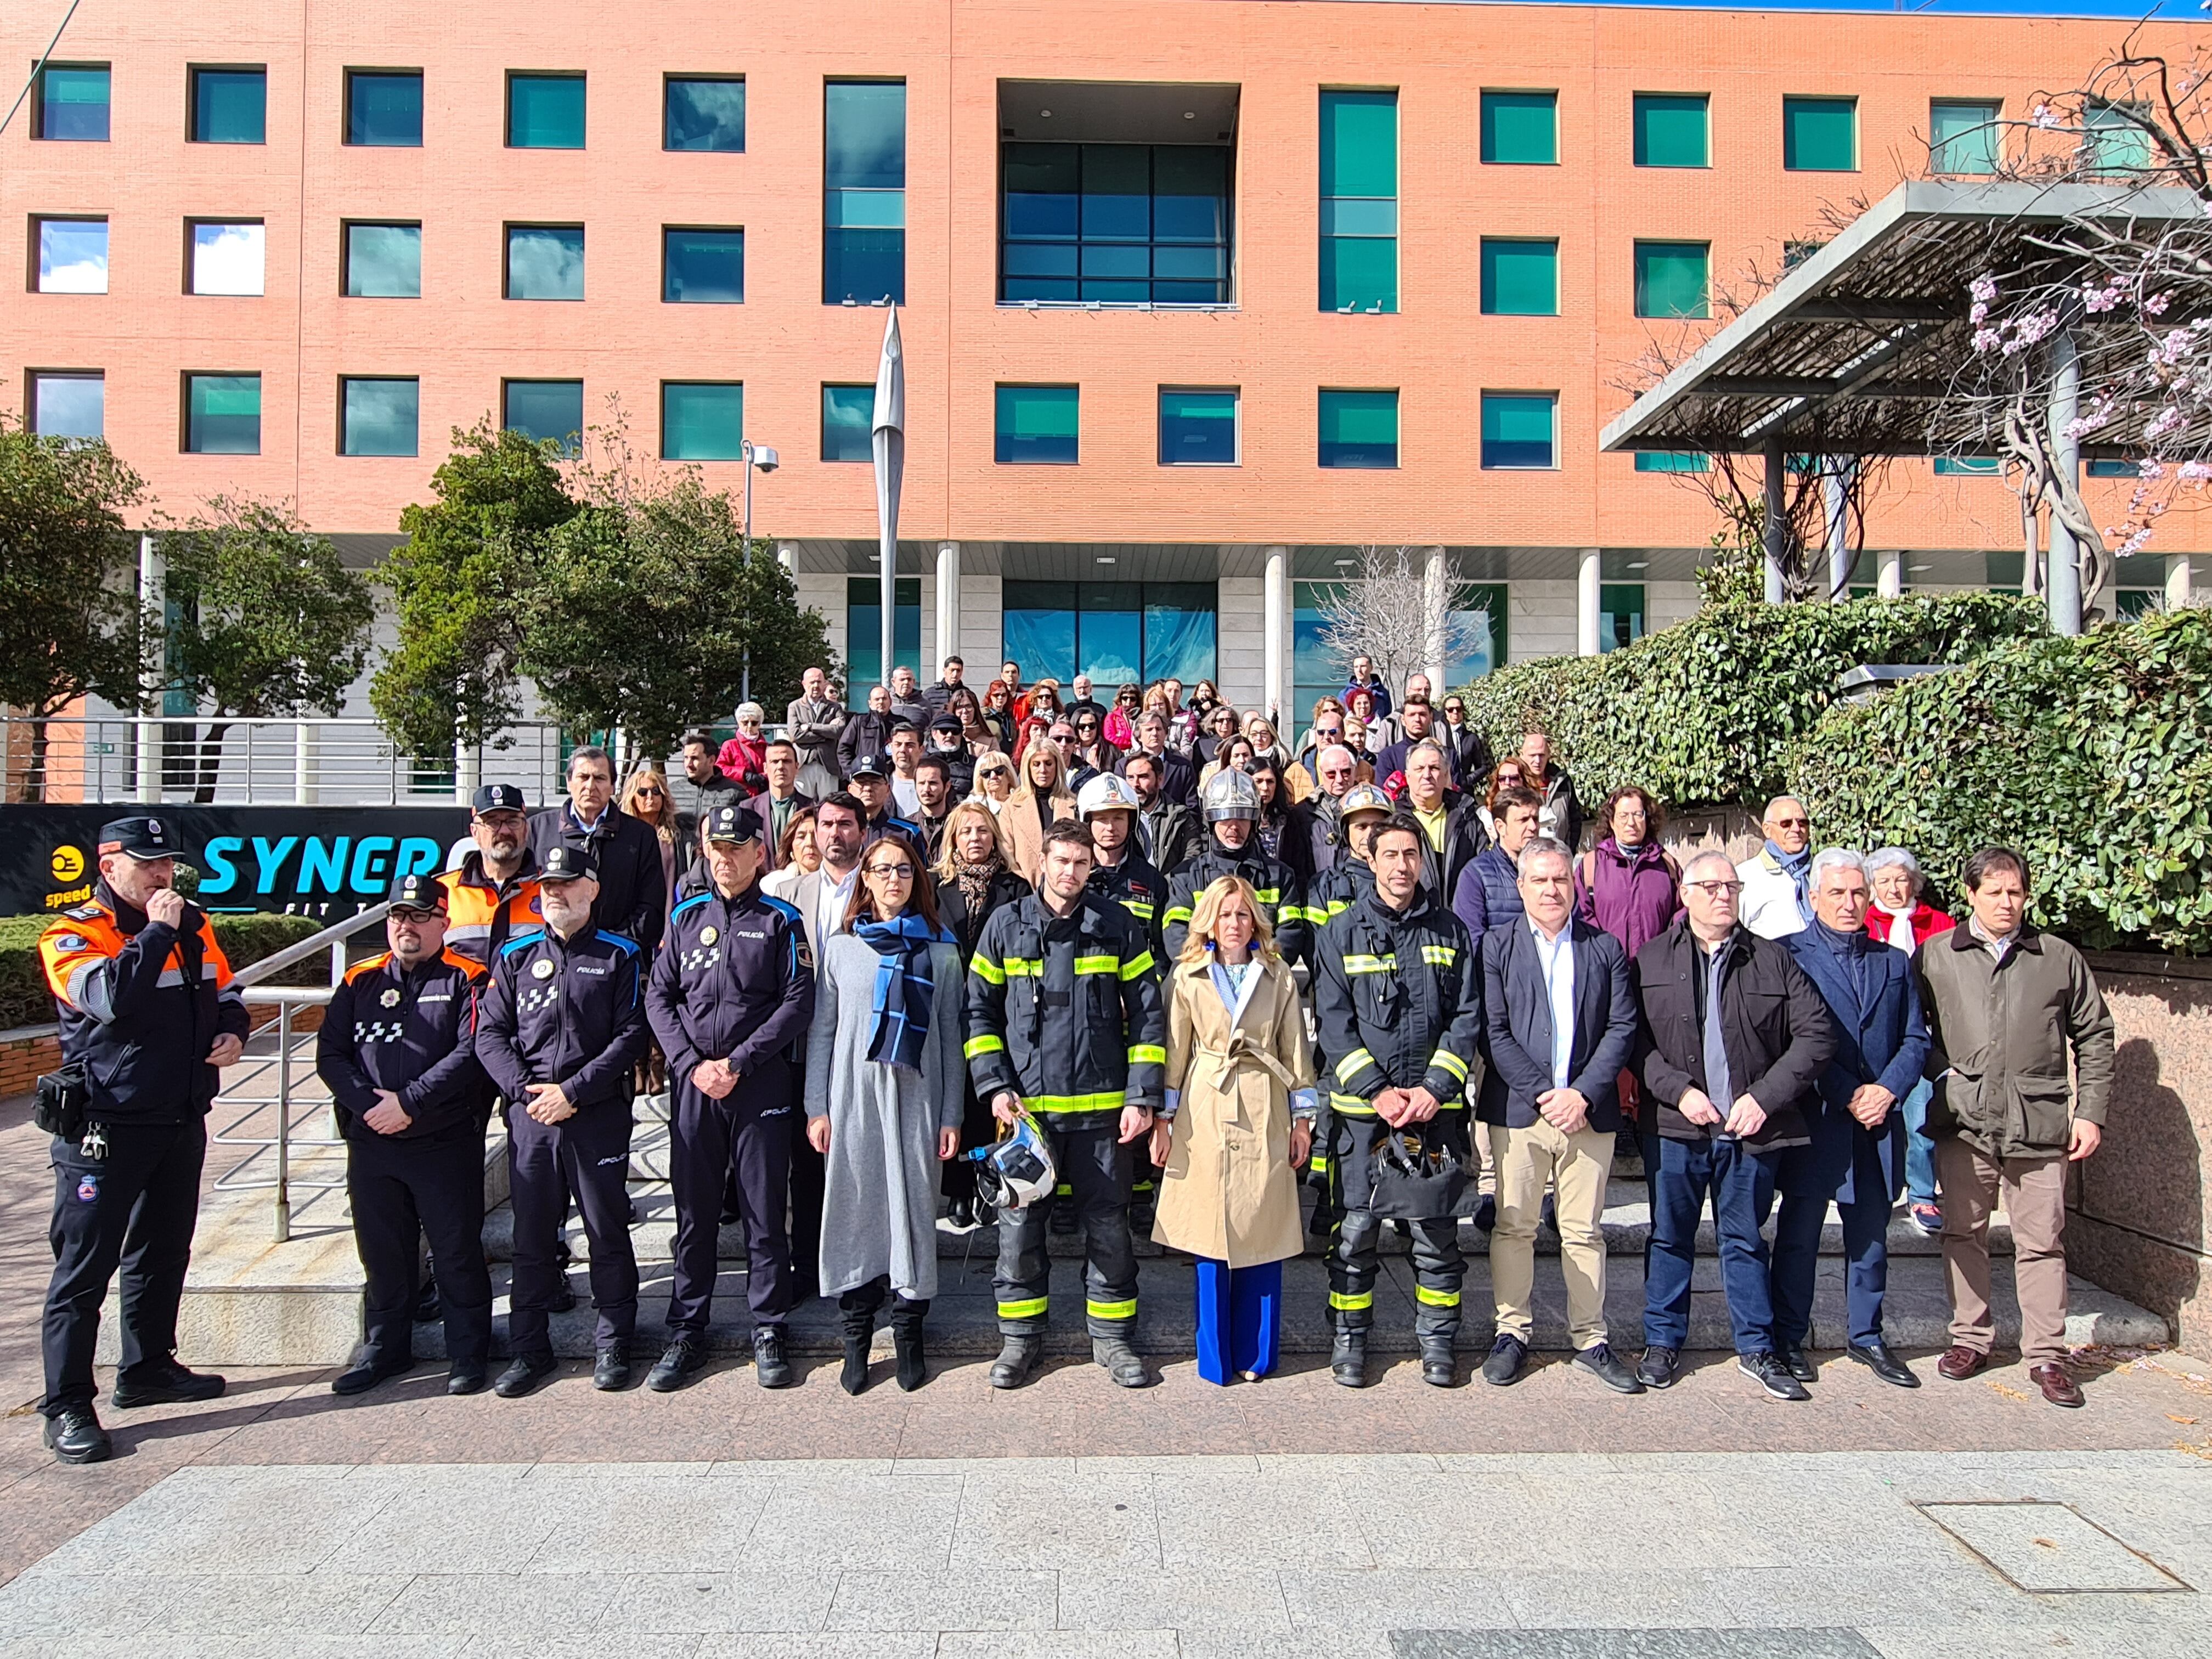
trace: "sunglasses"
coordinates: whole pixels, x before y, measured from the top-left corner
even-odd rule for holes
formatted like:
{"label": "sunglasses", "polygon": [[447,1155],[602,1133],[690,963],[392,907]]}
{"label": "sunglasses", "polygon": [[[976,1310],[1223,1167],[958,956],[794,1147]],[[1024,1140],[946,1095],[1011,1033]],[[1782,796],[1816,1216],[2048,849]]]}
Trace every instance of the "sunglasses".
{"label": "sunglasses", "polygon": [[655,799],[664,798],[665,792],[657,786],[646,785],[638,787],[633,793],[637,799],[651,798]]}
{"label": "sunglasses", "polygon": [[1778,818],[1772,821],[1778,829],[1809,829],[1810,823],[1809,817],[1803,817]]}

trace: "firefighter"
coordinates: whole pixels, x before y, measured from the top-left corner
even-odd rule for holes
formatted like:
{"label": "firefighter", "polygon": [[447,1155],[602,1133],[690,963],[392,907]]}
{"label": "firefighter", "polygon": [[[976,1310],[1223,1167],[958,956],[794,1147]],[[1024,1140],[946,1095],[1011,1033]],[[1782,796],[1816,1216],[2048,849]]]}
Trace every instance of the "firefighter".
{"label": "firefighter", "polygon": [[[1421,885],[1428,841],[1416,820],[1395,816],[1373,832],[1368,848],[1375,888],[1326,924],[1316,945],[1312,983],[1323,1071],[1330,1087],[1328,1145],[1343,1213],[1329,1261],[1334,1380],[1348,1387],[1362,1387],[1376,1276],[1379,1221],[1370,1208],[1376,1162],[1389,1152],[1394,1130],[1465,1164],[1470,1149],[1467,1104],[1480,1028],[1480,974],[1471,937],[1440,898]],[[1422,1378],[1438,1387],[1453,1386],[1463,1270],[1455,1217],[1410,1217]]]}
{"label": "firefighter", "polygon": [[1372,784],[1356,784],[1347,790],[1335,812],[1336,826],[1329,834],[1338,848],[1334,863],[1309,884],[1305,912],[1316,934],[1330,920],[1346,910],[1374,889],[1374,871],[1369,860],[1370,844],[1375,830],[1392,817],[1395,810],[1386,792]]}
{"label": "firefighter", "polygon": [[1287,963],[1306,959],[1311,938],[1303,883],[1287,863],[1266,851],[1255,835],[1261,808],[1257,787],[1244,771],[1225,768],[1208,781],[1202,793],[1202,808],[1209,837],[1170,878],[1169,906],[1163,920],[1167,961],[1178,957],[1197,896],[1222,875],[1237,874],[1250,885],[1273,926],[1276,949]]}
{"label": "firefighter", "polygon": [[[1091,830],[1095,863],[1088,885],[1092,894],[1121,904],[1140,926],[1157,964],[1165,963],[1163,927],[1168,896],[1168,879],[1142,856],[1134,832],[1139,804],[1133,788],[1121,776],[1102,773],[1094,775],[1078,792],[1079,813]],[[1133,1234],[1150,1236],[1158,1191],[1157,1170],[1142,1147],[1133,1158],[1131,1197],[1131,1226]],[[1073,1232],[1076,1218],[1072,1202],[1055,1206],[1052,1225],[1055,1232]],[[1073,1194],[1063,1176],[1058,1197],[1067,1200]]]}
{"label": "firefighter", "polygon": [[[1037,890],[993,913],[970,959],[965,1050],[977,1090],[1002,1124],[1013,1124],[1024,1109],[1042,1126],[1056,1166],[1067,1180],[1086,1235],[1086,1314],[1094,1358],[1121,1387],[1144,1387],[1151,1379],[1130,1343],[1137,1316],[1138,1278],[1128,1214],[1133,1163],[1164,1097],[1166,1028],[1155,958],[1138,923],[1125,909],[1087,890],[1095,856],[1089,828],[1064,820],[1046,832]],[[1001,1213],[995,1292],[1004,1350],[989,1371],[992,1387],[1017,1389],[1031,1376],[1041,1358],[1048,1307],[1048,1219],[1058,1197]]]}

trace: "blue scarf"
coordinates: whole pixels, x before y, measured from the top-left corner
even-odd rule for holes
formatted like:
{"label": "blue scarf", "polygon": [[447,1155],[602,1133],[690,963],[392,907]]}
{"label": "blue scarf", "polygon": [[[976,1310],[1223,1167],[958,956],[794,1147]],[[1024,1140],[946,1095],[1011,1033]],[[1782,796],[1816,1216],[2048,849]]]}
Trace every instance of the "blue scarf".
{"label": "blue scarf", "polygon": [[1809,903],[1809,870],[1812,859],[1810,842],[1805,849],[1795,854],[1786,854],[1770,840],[1765,843],[1766,853],[1792,880],[1798,908],[1802,920],[1809,924],[1814,917]]}
{"label": "blue scarf", "polygon": [[918,1070],[930,1024],[936,988],[928,955],[932,944],[949,941],[949,936],[932,927],[918,913],[909,912],[890,922],[869,921],[856,923],[854,932],[881,957],[872,1005],[874,1020],[867,1058]]}

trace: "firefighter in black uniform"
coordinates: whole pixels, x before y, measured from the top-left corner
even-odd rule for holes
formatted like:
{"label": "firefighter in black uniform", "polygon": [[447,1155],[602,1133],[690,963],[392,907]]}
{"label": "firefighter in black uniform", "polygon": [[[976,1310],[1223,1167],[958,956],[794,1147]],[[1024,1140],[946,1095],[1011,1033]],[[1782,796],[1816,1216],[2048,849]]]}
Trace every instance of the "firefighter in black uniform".
{"label": "firefighter in black uniform", "polygon": [[[1330,1152],[1343,1212],[1329,1267],[1334,1378],[1352,1388],[1364,1382],[1365,1335],[1371,1323],[1380,1223],[1370,1206],[1376,1161],[1388,1154],[1394,1130],[1466,1161],[1470,1146],[1467,1104],[1480,1028],[1480,975],[1470,935],[1442,900],[1421,887],[1427,837],[1411,817],[1396,817],[1375,831],[1370,846],[1375,889],[1325,926],[1316,945],[1312,984],[1322,1065],[1329,1088]],[[1455,1217],[1410,1218],[1417,1304],[1415,1324],[1425,1382],[1452,1386],[1463,1269]]]}
{"label": "firefighter in black uniform", "polygon": [[134,817],[103,824],[95,848],[100,876],[90,901],[64,912],[40,938],[45,981],[58,1005],[62,1070],[40,1082],[40,1123],[52,1132],[50,1157],[57,1183],[49,1237],[56,1260],[43,1314],[45,1444],[64,1463],[90,1463],[111,1457],[112,1446],[94,1411],[94,1358],[101,1305],[120,1264],[121,1358],[110,1400],[118,1407],[211,1399],[223,1394],[223,1378],[191,1371],[175,1361],[176,1323],[197,1215],[206,1140],[204,1119],[218,1086],[218,1069],[238,1060],[249,1030],[246,1010],[206,914],[174,890],[174,830],[158,817]]}
{"label": "firefighter in black uniform", "polygon": [[475,1001],[486,970],[446,944],[447,889],[432,874],[408,874],[392,884],[386,921],[387,951],[353,966],[332,993],[318,1039],[316,1069],[331,1091],[347,1152],[347,1188],[357,1249],[366,1275],[362,1347],[331,1387],[338,1395],[359,1394],[413,1368],[412,1328],[418,1290],[418,1237],[426,1232],[444,1282],[441,1304],[449,1366],[448,1393],[468,1395],[484,1388],[491,1322],[492,1289],[483,1249],[484,1135],[477,1111],[483,1079],[473,1054]]}
{"label": "firefighter in black uniform", "polygon": [[[1095,1358],[1121,1387],[1143,1387],[1150,1378],[1129,1342],[1136,1324],[1138,1280],[1127,1211],[1134,1146],[1143,1146],[1164,1092],[1166,1027],[1155,958],[1138,923],[1121,908],[1086,890],[1094,855],[1086,827],[1063,820],[1046,833],[1037,891],[998,909],[986,923],[969,964],[965,1050],[977,1091],[1003,1123],[1026,1107],[1042,1127],[1086,1231],[1086,1315]],[[1029,1379],[1041,1358],[1048,1305],[1048,1215],[1057,1198],[1001,1214],[994,1288],[1004,1347],[988,1377],[994,1388],[1015,1389]]]}
{"label": "firefighter in black uniform", "polygon": [[1164,929],[1168,962],[1178,958],[1197,896],[1222,875],[1237,874],[1249,884],[1273,925],[1275,946],[1285,962],[1304,961],[1308,956],[1311,939],[1303,882],[1286,862],[1267,852],[1255,836],[1261,808],[1257,787],[1251,777],[1241,770],[1225,768],[1208,781],[1202,793],[1202,806],[1209,837],[1172,876]]}
{"label": "firefighter in black uniform", "polygon": [[648,1018],[668,1060],[672,1098],[670,1166],[677,1215],[668,1346],[647,1381],[658,1392],[679,1389],[706,1363],[705,1335],[718,1264],[718,1229],[727,1179],[734,1168],[745,1239],[757,1381],[764,1388],[788,1387],[793,1376],[784,1349],[784,1323],[793,1302],[791,1249],[786,1220],[797,1100],[793,1047],[805,1041],[816,998],[812,960],[799,910],[759,890],[766,854],[763,827],[749,806],[719,806],[702,824],[708,889],[678,904],[647,985]]}
{"label": "firefighter in black uniform", "polygon": [[1330,836],[1339,847],[1334,862],[1308,884],[1305,911],[1316,938],[1326,924],[1374,890],[1374,871],[1369,860],[1370,842],[1374,831],[1395,815],[1395,809],[1386,792],[1372,784],[1356,784],[1345,793],[1336,812],[1337,826]]}
{"label": "firefighter in black uniform", "polygon": [[538,876],[546,928],[508,943],[498,956],[479,1003],[477,1056],[507,1102],[514,1251],[508,1329],[514,1359],[493,1387],[504,1398],[526,1395],[556,1370],[547,1317],[562,1273],[555,1252],[571,1195],[580,1211],[590,1249],[589,1276],[596,1311],[594,1386],[611,1390],[627,1384],[639,1286],[626,1188],[631,1134],[632,1069],[648,1043],[640,948],[633,940],[590,925],[598,886],[589,859],[574,847],[559,843],[546,849]]}
{"label": "firefighter in black uniform", "polygon": [[[1134,832],[1139,805],[1133,787],[1116,775],[1095,774],[1078,793],[1079,812],[1091,830],[1095,860],[1088,890],[1121,905],[1143,929],[1156,962],[1164,963],[1164,918],[1168,899],[1168,879],[1142,856]],[[1144,1147],[1133,1156],[1130,1224],[1133,1233],[1150,1236],[1158,1193],[1157,1170]],[[1054,1232],[1073,1232],[1076,1218],[1073,1203],[1056,1205],[1051,1224]],[[1063,1177],[1056,1197],[1072,1199],[1072,1191]]]}

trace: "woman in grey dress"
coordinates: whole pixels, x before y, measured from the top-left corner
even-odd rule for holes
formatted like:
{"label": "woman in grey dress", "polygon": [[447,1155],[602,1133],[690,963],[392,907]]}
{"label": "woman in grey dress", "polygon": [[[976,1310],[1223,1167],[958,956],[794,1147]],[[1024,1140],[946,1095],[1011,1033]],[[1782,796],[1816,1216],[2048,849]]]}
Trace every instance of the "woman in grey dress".
{"label": "woman in grey dress", "polygon": [[901,836],[885,836],[867,848],[843,927],[823,942],[806,1076],[807,1135],[827,1162],[819,1269],[823,1294],[837,1296],[843,1319],[842,1388],[850,1395],[865,1388],[874,1318],[890,1291],[897,1382],[903,1390],[918,1389],[926,1377],[922,1322],[937,1284],[936,1229],[940,1164],[956,1156],[965,1098],[963,1045],[963,975],[957,944],[939,923],[933,890],[915,852]]}

